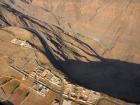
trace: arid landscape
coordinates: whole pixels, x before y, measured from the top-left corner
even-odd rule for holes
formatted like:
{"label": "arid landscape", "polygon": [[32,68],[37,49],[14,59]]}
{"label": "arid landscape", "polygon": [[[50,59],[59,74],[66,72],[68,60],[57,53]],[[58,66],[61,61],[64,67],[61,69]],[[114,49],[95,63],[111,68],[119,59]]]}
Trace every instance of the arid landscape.
{"label": "arid landscape", "polygon": [[140,28],[140,0],[0,0],[0,105],[140,105]]}

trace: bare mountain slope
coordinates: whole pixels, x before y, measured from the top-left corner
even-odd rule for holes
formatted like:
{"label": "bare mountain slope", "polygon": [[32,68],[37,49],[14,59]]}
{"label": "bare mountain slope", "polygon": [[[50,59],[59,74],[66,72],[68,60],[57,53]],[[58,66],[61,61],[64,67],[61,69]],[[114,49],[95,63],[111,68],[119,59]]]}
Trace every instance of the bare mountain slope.
{"label": "bare mountain slope", "polygon": [[[111,53],[111,57],[113,57],[117,59],[127,60],[132,62],[132,57],[135,63],[136,62],[138,61],[135,59],[139,59],[139,55],[136,54],[140,53],[138,50],[140,48],[138,44],[140,39],[139,35],[140,31],[139,29],[140,25],[139,17],[140,19],[140,1],[138,0],[86,0],[66,0],[68,1],[62,0],[40,0],[40,2],[36,0],[33,0],[33,4],[45,8],[53,13],[59,21],[60,27],[70,32],[77,33],[81,34],[99,43],[107,49],[105,50],[112,50],[113,48],[113,53]],[[117,50],[122,49],[121,52]]]}
{"label": "bare mountain slope", "polygon": [[13,34],[16,38],[27,41],[35,48],[45,55],[37,54],[43,64],[49,64],[47,60],[57,69],[61,70],[69,79],[81,85],[94,90],[102,92],[117,98],[123,99],[130,102],[135,102],[140,103],[139,99],[140,95],[140,86],[138,85],[140,82],[139,78],[140,74],[139,72],[140,68],[140,45],[139,47],[140,38],[139,34],[140,20],[139,22],[140,14],[140,0],[116,0],[118,1],[110,0],[55,0],[1,0],[0,5],[0,26],[3,30]]}

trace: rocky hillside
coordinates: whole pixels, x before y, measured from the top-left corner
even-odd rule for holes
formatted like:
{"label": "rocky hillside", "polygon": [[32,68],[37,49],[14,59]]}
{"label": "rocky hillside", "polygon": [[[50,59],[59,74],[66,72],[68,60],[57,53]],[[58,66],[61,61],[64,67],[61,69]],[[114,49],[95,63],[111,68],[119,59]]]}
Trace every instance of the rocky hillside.
{"label": "rocky hillside", "polygon": [[[107,52],[103,55],[106,56],[110,58],[119,59],[131,62],[139,63],[139,50],[140,48],[138,44],[140,39],[138,33],[140,33],[139,26],[140,28],[140,20],[139,22],[140,14],[139,15],[140,8],[140,4],[139,0],[116,0],[118,1],[110,0],[68,0],[67,2],[64,0],[40,0],[40,3],[36,2],[36,0],[33,0],[33,4],[38,5],[50,11],[55,15],[59,22],[59,27],[66,30],[66,31],[77,34],[80,34],[87,38],[87,37],[99,44],[103,47],[105,52]],[[100,52],[99,50],[98,53]]]}
{"label": "rocky hillside", "polygon": [[26,41],[35,48],[37,49],[42,53],[36,53],[42,64],[51,64],[57,69],[61,70],[69,79],[81,85],[91,89],[105,93],[112,96],[132,102],[139,102],[140,93],[140,86],[138,85],[140,82],[139,78],[140,62],[140,45],[139,47],[140,38],[139,34],[140,20],[139,22],[140,14],[140,0],[74,0],[11,0],[0,0],[0,25],[1,29],[11,33],[17,38]]}
{"label": "rocky hillside", "polygon": [[[92,53],[92,49],[96,50],[98,54],[108,58],[118,59],[135,63],[139,63],[140,54],[139,47],[139,43],[138,45],[140,39],[138,33],[140,33],[138,27],[140,26],[139,19],[140,15],[139,14],[139,9],[140,5],[139,0],[133,0],[135,1],[127,0],[121,0],[117,1],[111,0],[85,0],[87,1],[81,0],[68,0],[67,2],[64,0],[38,0],[40,1],[34,0],[0,0],[7,4],[1,4],[1,22],[2,26],[9,25],[23,27],[31,27],[33,28],[42,27],[37,29],[46,31],[48,27],[51,31],[55,30],[55,33],[58,33],[57,36],[62,38],[63,41],[66,45],[62,44],[65,46],[70,46],[74,51],[70,50],[70,51],[62,51],[61,53],[67,52],[66,56],[70,59],[76,59],[73,57],[75,52],[78,53],[75,57],[78,59],[88,61],[93,60]],[[85,47],[86,48],[80,48],[76,47],[77,46],[82,47],[77,44],[76,38],[80,40],[89,45],[90,45],[91,49]],[[67,43],[62,35],[65,35],[65,38],[72,36],[76,39],[67,40],[72,43]],[[67,54],[71,52],[71,57]],[[75,48],[72,44],[75,44]],[[69,48],[67,47],[65,48],[65,50]],[[11,17],[13,18],[11,21]],[[81,56],[78,58],[76,57]]]}

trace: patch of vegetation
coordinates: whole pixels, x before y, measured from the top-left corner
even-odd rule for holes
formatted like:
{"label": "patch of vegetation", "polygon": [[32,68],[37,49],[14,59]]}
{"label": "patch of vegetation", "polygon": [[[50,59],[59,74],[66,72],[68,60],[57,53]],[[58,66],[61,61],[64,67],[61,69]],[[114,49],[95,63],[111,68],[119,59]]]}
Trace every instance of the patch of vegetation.
{"label": "patch of vegetation", "polygon": [[13,94],[16,89],[21,85],[18,84],[14,84],[12,87],[10,94]]}
{"label": "patch of vegetation", "polygon": [[41,91],[44,87],[42,86],[37,90]]}
{"label": "patch of vegetation", "polygon": [[5,84],[11,80],[12,78],[4,80],[3,81],[1,84],[1,85]]}
{"label": "patch of vegetation", "polygon": [[26,97],[31,93],[29,92],[28,92],[23,95]]}

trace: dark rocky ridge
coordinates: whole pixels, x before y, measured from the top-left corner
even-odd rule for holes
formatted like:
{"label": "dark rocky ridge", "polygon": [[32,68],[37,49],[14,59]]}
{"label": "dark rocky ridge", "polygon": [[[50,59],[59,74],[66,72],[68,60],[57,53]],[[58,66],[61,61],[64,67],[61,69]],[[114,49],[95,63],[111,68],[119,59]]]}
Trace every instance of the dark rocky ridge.
{"label": "dark rocky ridge", "polygon": [[12,103],[8,101],[3,101],[5,102],[0,102],[0,105],[14,105]]}

